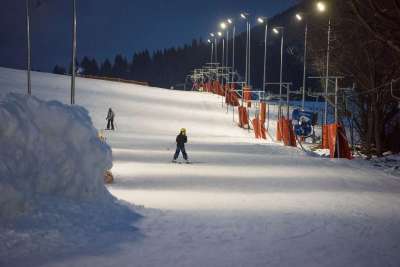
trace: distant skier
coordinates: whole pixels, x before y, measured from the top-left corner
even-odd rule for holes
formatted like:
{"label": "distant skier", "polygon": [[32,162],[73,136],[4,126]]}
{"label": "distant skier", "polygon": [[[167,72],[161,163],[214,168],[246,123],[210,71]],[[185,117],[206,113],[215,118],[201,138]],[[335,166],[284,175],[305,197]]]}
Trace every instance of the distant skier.
{"label": "distant skier", "polygon": [[183,127],[180,131],[179,135],[177,135],[176,140],[177,145],[176,150],[176,151],[173,158],[173,162],[177,162],[176,161],[181,151],[183,156],[183,157],[187,163],[189,163],[187,154],[185,150],[185,143],[187,143],[186,129],[184,128]]}
{"label": "distant skier", "polygon": [[115,114],[111,108],[109,108],[108,113],[106,119],[108,121],[107,124],[107,130],[110,130],[110,126],[111,126],[111,130],[114,130],[114,120]]}

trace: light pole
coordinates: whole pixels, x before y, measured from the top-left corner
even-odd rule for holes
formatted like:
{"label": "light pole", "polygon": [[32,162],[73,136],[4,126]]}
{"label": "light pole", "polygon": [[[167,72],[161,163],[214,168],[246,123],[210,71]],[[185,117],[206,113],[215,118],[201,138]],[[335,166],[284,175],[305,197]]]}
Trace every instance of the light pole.
{"label": "light pole", "polygon": [[[217,37],[222,37],[222,33],[221,32],[217,32]],[[223,62],[223,55],[222,55],[221,63]],[[218,58],[217,58],[217,63],[220,63],[218,62]],[[217,39],[217,38],[216,38]],[[221,65],[222,65],[222,64]]]}
{"label": "light pole", "polygon": [[214,50],[213,52],[214,48],[214,44],[209,38],[207,41],[210,45],[211,43],[211,51],[210,62],[212,65],[213,61],[213,54]]}
{"label": "light pole", "polygon": [[249,34],[250,24],[248,20],[249,13],[241,13],[240,16],[242,19],[246,20],[246,57],[245,76],[245,81],[247,86],[249,83],[249,55],[250,45]]}
{"label": "light pole", "polygon": [[268,28],[268,22],[266,18],[264,17],[260,17],[256,20],[261,24],[265,23],[265,27],[264,44],[264,57],[263,80],[263,91],[265,95],[266,87],[266,71],[267,47]]}
{"label": "light pole", "polygon": [[[228,17],[227,22],[228,24],[232,26],[233,30],[232,35],[232,60],[231,79],[231,87],[230,85],[231,90],[235,90],[234,82],[235,68],[235,41],[236,31],[235,24],[233,24],[233,20],[229,18]],[[235,119],[235,107],[236,106],[232,105],[232,114],[233,122]],[[229,65],[229,60],[228,63]],[[229,43],[229,40],[228,41]]]}
{"label": "light pole", "polygon": [[[304,110],[305,106],[305,100],[306,82],[306,71],[307,53],[307,47],[308,29],[308,22],[305,23],[304,43],[304,54],[303,59],[304,63],[303,70],[303,81],[302,100],[302,110]],[[304,15],[303,15],[299,13],[297,15],[296,13],[296,18],[298,21],[302,21],[304,19]]]}
{"label": "light pole", "polygon": [[[225,57],[226,57],[225,52],[225,40],[223,35],[221,32],[222,42],[223,45],[222,50],[222,67],[226,66],[225,65],[225,60],[226,62]],[[223,23],[220,23],[220,27],[222,31],[226,30],[227,26],[225,22],[221,22]]]}
{"label": "light pole", "polygon": [[226,55],[225,59],[226,57],[226,62],[225,66],[228,67],[229,63],[229,30],[227,30],[226,33]]}
{"label": "light pole", "polygon": [[[218,36],[222,38],[222,54],[221,65],[223,68],[224,62],[224,40],[222,36],[222,32],[218,32],[217,35]],[[222,67],[221,70],[222,68],[221,81],[222,88],[224,88],[224,70]],[[223,107],[224,101],[224,97],[222,94],[221,102],[221,106]],[[219,81],[219,76],[218,79]]]}
{"label": "light pole", "polygon": [[[228,68],[229,64],[229,28],[227,31],[227,64],[226,64]],[[228,29],[230,26],[234,26],[232,25],[233,21],[231,19],[227,19],[226,21]]]}
{"label": "light pole", "polygon": [[222,30],[226,30],[226,45],[225,62],[224,64],[227,68],[229,64],[229,31],[228,27],[230,23],[228,22],[229,20],[225,21],[227,22],[222,22],[220,25],[220,26]]}
{"label": "light pole", "polygon": [[324,120],[325,126],[327,123],[327,118],[328,100],[327,101],[328,93],[329,76],[330,50],[330,43],[331,25],[331,21],[329,18],[328,27],[328,36],[327,53],[326,70],[325,89],[325,96],[326,94],[325,101],[325,109]]}
{"label": "light pole", "polygon": [[251,81],[251,26],[249,21],[248,23],[248,44],[249,42],[248,49],[248,83],[250,87]]}
{"label": "light pole", "polygon": [[273,32],[276,34],[282,33],[281,34],[281,51],[280,70],[280,80],[279,84],[280,88],[279,95],[280,95],[279,100],[279,108],[278,115],[279,119],[281,115],[282,95],[282,91],[283,75],[283,56],[284,38],[284,27],[280,27],[282,26],[273,28]]}
{"label": "light pole", "polygon": [[217,54],[218,52],[217,39],[214,33],[210,33],[210,36],[214,38],[215,48],[215,63],[218,63],[218,59]]}
{"label": "light pole", "polygon": [[73,0],[73,24],[72,22],[73,29],[72,40],[73,38],[72,45],[72,64],[71,83],[71,105],[75,104],[75,76],[76,72],[75,68],[76,60],[76,0]]}
{"label": "light pole", "polygon": [[[235,65],[235,43],[236,29],[234,24],[233,26],[232,43],[232,74],[232,84],[234,81]],[[233,23],[234,22],[230,19],[228,19],[227,22],[232,25]]]}
{"label": "light pole", "polygon": [[[327,99],[328,95],[329,75],[329,70],[330,50],[330,45],[331,25],[331,19],[329,18],[328,26],[327,43],[327,55],[326,68],[325,87],[325,92],[324,119],[324,123],[326,126],[327,122],[327,117],[328,101]],[[323,12],[325,12],[327,8],[325,3],[323,2],[318,2],[316,5],[317,10],[322,13]]]}
{"label": "light pole", "polygon": [[31,95],[31,47],[30,28],[30,0],[26,0],[26,16],[27,36],[27,89],[28,95]]}

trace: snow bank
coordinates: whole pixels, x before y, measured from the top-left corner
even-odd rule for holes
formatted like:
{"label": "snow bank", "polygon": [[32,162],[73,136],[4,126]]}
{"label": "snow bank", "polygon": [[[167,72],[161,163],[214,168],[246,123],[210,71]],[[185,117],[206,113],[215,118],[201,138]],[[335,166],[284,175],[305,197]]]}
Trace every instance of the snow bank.
{"label": "snow bank", "polygon": [[37,98],[16,94],[9,94],[0,100],[0,117],[2,121],[0,125],[0,216],[12,217],[27,210],[37,195],[47,195],[84,200],[106,201],[112,198],[103,183],[103,173],[112,167],[112,156],[110,147],[100,141],[97,137],[97,131],[93,126],[87,110],[81,107],[65,105],[56,101],[42,101]]}

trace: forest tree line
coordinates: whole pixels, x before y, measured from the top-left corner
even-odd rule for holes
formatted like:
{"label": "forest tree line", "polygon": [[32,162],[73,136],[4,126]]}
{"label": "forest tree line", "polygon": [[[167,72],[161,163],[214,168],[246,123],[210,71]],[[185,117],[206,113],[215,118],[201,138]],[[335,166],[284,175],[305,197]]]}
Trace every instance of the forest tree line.
{"label": "forest tree line", "polygon": [[[168,88],[182,82],[189,71],[200,66],[207,61],[207,52],[208,46],[201,39],[192,41],[191,45],[186,45],[177,48],[173,47],[168,49],[160,50],[151,53],[147,50],[135,53],[129,58],[121,54],[117,54],[113,60],[106,59],[100,62],[94,58],[85,56],[77,63],[78,69],[83,75],[88,75],[123,79],[147,82],[153,86]],[[66,74],[67,70],[59,65],[55,65],[53,72],[57,74]],[[67,73],[70,73],[70,67]]]}

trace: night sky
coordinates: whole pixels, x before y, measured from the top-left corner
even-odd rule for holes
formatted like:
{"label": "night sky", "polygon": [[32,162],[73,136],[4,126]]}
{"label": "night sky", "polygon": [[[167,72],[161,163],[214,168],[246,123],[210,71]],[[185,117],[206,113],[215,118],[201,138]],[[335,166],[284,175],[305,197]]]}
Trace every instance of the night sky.
{"label": "night sky", "polygon": [[[184,0],[147,0],[143,1],[127,0],[77,0],[78,6],[78,58],[87,55],[102,60],[107,57],[112,58],[118,53],[122,53],[130,58],[134,52],[146,49],[151,51],[190,43],[192,39],[201,37],[207,39],[207,34],[216,30],[220,21],[228,17],[238,20],[238,13],[245,11],[255,16],[272,16],[295,4],[297,0],[204,0],[200,1]],[[67,66],[69,62],[71,46],[71,22],[72,0],[31,0],[32,10],[32,59],[34,68],[49,72],[56,64]],[[26,53],[26,47],[25,0],[1,0],[0,19],[0,66],[23,68],[25,63]],[[245,27],[241,22],[239,29]]]}

